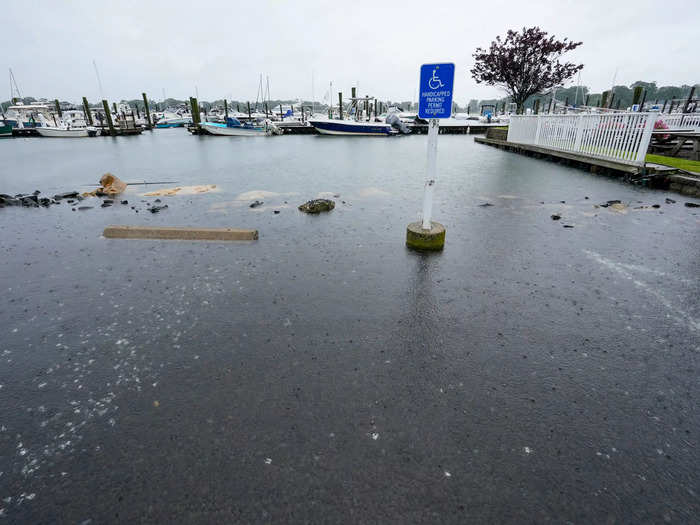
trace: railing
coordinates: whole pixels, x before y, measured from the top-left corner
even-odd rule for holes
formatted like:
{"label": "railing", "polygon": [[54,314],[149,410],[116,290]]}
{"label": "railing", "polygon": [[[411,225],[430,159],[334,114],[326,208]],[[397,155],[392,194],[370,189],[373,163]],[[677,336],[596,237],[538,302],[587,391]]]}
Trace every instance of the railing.
{"label": "railing", "polygon": [[670,114],[662,114],[658,117],[671,129],[691,129],[696,132],[700,132],[700,113],[674,113]]}
{"label": "railing", "polygon": [[529,145],[627,164],[643,166],[654,124],[658,117],[658,113],[625,112],[621,113],[598,114],[592,113],[549,115],[511,115],[508,131],[508,141],[516,143]]}

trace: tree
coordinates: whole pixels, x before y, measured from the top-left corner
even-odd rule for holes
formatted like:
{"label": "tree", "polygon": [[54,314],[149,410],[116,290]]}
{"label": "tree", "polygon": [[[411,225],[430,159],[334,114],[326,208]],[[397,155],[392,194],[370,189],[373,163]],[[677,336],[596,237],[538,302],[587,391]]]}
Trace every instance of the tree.
{"label": "tree", "polygon": [[476,82],[499,86],[506,91],[521,111],[528,97],[560,85],[575,75],[583,66],[567,62],[563,63],[559,60],[567,52],[577,48],[583,42],[573,42],[566,39],[556,40],[554,35],[547,37],[548,33],[537,27],[523,28],[522,33],[509,29],[505,38],[497,36],[488,50],[477,48],[473,56],[475,63],[471,73]]}

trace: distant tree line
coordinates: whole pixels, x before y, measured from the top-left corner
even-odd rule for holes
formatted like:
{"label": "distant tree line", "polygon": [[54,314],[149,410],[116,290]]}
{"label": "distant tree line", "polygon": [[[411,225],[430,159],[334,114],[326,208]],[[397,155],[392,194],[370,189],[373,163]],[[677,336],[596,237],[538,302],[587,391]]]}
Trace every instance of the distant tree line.
{"label": "distant tree line", "polygon": [[[625,109],[632,106],[635,101],[635,88],[642,88],[637,90],[638,94],[645,100],[647,104],[657,102],[662,105],[673,100],[686,100],[693,86],[689,85],[675,86],[667,86],[657,87],[657,82],[636,81],[629,86],[617,85],[611,90],[614,95],[612,104],[613,108]],[[611,97],[610,91],[599,93],[592,93],[587,86],[571,86],[557,89],[555,93],[549,91],[528,97],[523,105],[525,109],[535,107],[536,100],[540,100],[540,111],[547,109],[549,102],[554,94],[560,103],[568,102],[570,106],[582,106],[588,99],[588,105],[600,107],[604,100],[608,104]],[[500,111],[504,104],[512,102],[510,97],[477,100],[471,99],[468,105],[470,113],[478,113],[482,105],[496,105]],[[695,96],[700,95],[700,84],[695,84],[696,88]]]}

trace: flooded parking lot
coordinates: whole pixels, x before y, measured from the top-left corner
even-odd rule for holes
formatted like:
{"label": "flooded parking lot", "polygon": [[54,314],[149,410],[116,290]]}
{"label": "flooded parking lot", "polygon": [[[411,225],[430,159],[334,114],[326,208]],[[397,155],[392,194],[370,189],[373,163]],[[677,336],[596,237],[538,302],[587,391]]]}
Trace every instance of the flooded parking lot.
{"label": "flooded parking lot", "polygon": [[[4,517],[16,522],[206,521],[501,522],[690,522],[698,512],[698,353],[700,349],[700,214],[683,203],[698,200],[624,184],[616,180],[475,144],[469,136],[440,136],[435,218],[448,227],[444,253],[425,255],[404,248],[406,225],[418,218],[424,182],[425,137],[369,138],[279,137],[252,139],[189,136],[182,130],[162,130],[139,137],[85,139],[81,142],[19,139],[0,142],[2,194],[88,190],[107,171],[126,181],[174,181],[161,187],[216,185],[210,192],[144,197],[161,186],[130,186],[121,198],[130,202],[101,209],[98,197],[80,202],[91,209],[73,211],[67,202],[47,208],[0,208],[2,227],[0,378],[0,507]],[[232,243],[103,239],[100,233],[109,224],[256,228],[259,241]],[[334,211],[314,217],[299,213],[296,206],[319,195],[336,201]],[[157,198],[169,208],[149,214]],[[621,206],[595,207],[619,199]]]}

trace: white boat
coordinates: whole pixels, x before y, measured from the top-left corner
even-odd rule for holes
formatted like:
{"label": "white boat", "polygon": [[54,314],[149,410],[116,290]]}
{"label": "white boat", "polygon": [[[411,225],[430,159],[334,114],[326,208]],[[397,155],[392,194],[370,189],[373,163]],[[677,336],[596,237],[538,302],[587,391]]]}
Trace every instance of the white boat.
{"label": "white boat", "polygon": [[36,128],[40,136],[54,138],[79,138],[97,135],[97,128],[86,126],[82,117],[74,121],[68,118],[56,121],[53,127],[43,117],[39,117],[42,125]]}
{"label": "white boat", "polygon": [[84,127],[86,128],[71,128],[60,126],[42,126],[35,129],[42,137],[61,138],[78,138],[91,136],[95,136],[97,132],[96,128]]}
{"label": "white boat", "polygon": [[205,122],[201,123],[202,129],[213,135],[228,136],[269,136],[275,134],[282,134],[281,130],[268,120],[266,120],[259,125],[255,125],[251,123],[242,124],[236,119],[229,117],[226,124],[211,122]]}

